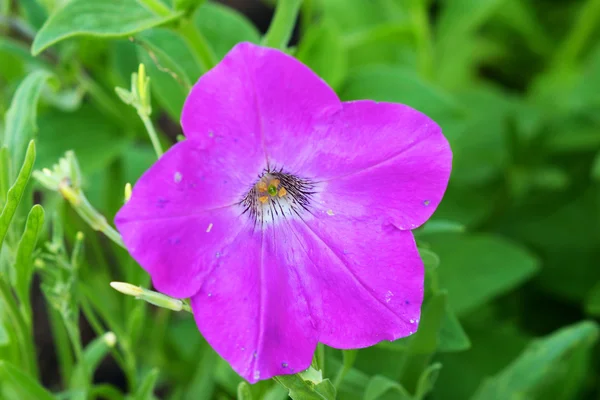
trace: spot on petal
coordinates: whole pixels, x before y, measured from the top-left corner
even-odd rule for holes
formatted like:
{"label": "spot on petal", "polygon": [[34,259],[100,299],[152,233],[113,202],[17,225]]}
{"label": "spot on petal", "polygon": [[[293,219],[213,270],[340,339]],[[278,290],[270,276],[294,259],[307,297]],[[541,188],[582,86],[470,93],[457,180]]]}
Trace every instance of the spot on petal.
{"label": "spot on petal", "polygon": [[394,296],[393,292],[392,292],[389,290],[388,290],[385,296],[385,300],[387,304],[388,303],[390,302],[392,297]]}
{"label": "spot on petal", "polygon": [[328,211],[327,209],[327,213],[329,216],[333,216],[334,214],[333,210],[329,209]]}
{"label": "spot on petal", "polygon": [[287,368],[288,367],[288,363],[284,362],[281,364],[282,368]]}
{"label": "spot on petal", "polygon": [[174,173],[173,179],[175,183],[177,183],[181,182],[182,178],[182,174],[178,171]]}
{"label": "spot on petal", "polygon": [[410,323],[415,323],[415,320],[414,319],[410,319]]}
{"label": "spot on petal", "polygon": [[206,233],[210,233],[211,230],[213,226],[213,223],[210,223],[207,228],[206,231]]}
{"label": "spot on petal", "polygon": [[423,200],[423,205],[425,206],[429,206],[431,202],[430,200],[425,200],[424,202]]}
{"label": "spot on petal", "polygon": [[258,370],[254,372],[253,377],[256,380],[260,379],[260,370],[259,372]]}

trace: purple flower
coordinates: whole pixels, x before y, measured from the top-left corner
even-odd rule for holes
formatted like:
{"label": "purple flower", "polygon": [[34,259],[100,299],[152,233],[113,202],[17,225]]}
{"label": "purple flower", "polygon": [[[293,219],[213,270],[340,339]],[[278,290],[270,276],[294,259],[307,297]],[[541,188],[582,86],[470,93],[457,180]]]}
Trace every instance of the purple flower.
{"label": "purple flower", "polygon": [[451,150],[438,125],[421,113],[405,105],[367,101],[341,102],[331,88],[300,62],[280,51],[245,43],[237,45],[216,67],[200,78],[185,102],[181,122],[187,139],[173,146],[135,185],[131,199],[119,212],[115,221],[131,254],[151,276],[155,287],[166,295],[190,299],[198,328],[214,349],[250,382],[302,371],[309,367],[317,342],[341,349],[360,348],[410,335],[417,330],[423,296],[424,271],[411,230],[427,221],[443,197],[451,169]]}

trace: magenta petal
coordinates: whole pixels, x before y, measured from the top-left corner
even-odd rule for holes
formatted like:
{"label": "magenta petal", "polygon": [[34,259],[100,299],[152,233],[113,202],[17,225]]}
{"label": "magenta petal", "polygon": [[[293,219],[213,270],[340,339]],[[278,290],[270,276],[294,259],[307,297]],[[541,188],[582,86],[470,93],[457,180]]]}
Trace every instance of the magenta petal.
{"label": "magenta petal", "polygon": [[310,137],[322,135],[328,129],[331,116],[341,108],[341,103],[331,88],[307,67],[292,57],[278,50],[262,47],[249,43],[242,43],[235,46],[216,67],[201,77],[192,90],[184,105],[181,121],[185,135],[210,144],[214,135],[229,145],[237,147],[240,154],[255,157],[257,148],[241,146],[234,140],[241,138],[245,141],[261,143],[266,168],[265,152],[270,168],[275,169],[283,166],[292,171],[302,166],[299,162],[306,155],[303,149],[309,154],[312,150]]}
{"label": "magenta petal", "polygon": [[227,164],[228,160],[212,156],[209,150],[200,150],[196,142],[188,140],[177,144],[171,149],[141,177],[134,187],[131,199],[117,214],[115,222],[131,255],[151,276],[155,287],[162,292],[175,297],[189,297],[197,291],[214,263],[215,255],[223,245],[230,242],[240,228],[238,222],[239,210],[232,208],[247,187],[249,178],[243,174],[243,169]]}
{"label": "magenta petal", "polygon": [[317,342],[318,334],[312,320],[311,307],[305,291],[314,285],[304,268],[313,268],[305,265],[303,252],[289,231],[265,227],[264,231],[254,231],[248,226],[236,239],[232,245],[221,253],[218,264],[198,293],[191,300],[194,315],[200,331],[215,350],[230,363],[233,369],[252,383],[278,375],[299,372],[309,367]]}
{"label": "magenta petal", "polygon": [[373,215],[383,218],[387,217],[401,229],[413,229],[422,224],[432,215],[442,198],[450,176],[452,157],[450,148],[438,125],[423,114],[405,105],[367,101],[345,102],[343,111],[330,131],[330,135],[316,146],[314,157],[306,167],[310,174],[327,183],[323,190],[331,209],[336,213],[355,216]]}
{"label": "magenta petal", "polygon": [[359,219],[323,213],[305,221],[295,223],[311,260],[317,267],[321,292],[312,291],[311,296],[320,298],[319,317],[320,341],[332,347],[344,349],[366,347],[384,340],[394,340],[414,333],[418,328],[423,292],[424,269],[411,232],[398,230],[395,226],[373,219]]}

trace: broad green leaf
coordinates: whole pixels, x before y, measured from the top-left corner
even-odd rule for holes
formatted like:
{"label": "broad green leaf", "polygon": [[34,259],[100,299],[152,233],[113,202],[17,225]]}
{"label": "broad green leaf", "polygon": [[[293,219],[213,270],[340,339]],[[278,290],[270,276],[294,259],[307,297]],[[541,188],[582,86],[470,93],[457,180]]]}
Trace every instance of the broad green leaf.
{"label": "broad green leaf", "polygon": [[438,270],[440,278],[441,286],[447,289],[449,304],[459,315],[464,314],[517,286],[532,276],[538,268],[539,262],[534,256],[520,246],[501,237],[485,234],[437,234],[429,236],[425,239],[440,258],[440,266]]}
{"label": "broad green leaf", "polygon": [[21,43],[8,37],[0,37],[0,59],[3,61],[0,64],[0,82],[5,81],[10,82],[22,79],[27,73],[36,68],[45,68],[45,64],[42,60],[32,57],[28,48]]}
{"label": "broad green leaf", "polygon": [[136,400],[154,400],[154,388],[156,384],[157,380],[159,376],[159,370],[155,368],[148,371],[139,385],[134,398]]}
{"label": "broad green leaf", "polygon": [[37,70],[28,75],[20,84],[12,100],[11,105],[6,114],[5,119],[6,128],[4,134],[4,143],[8,148],[12,162],[12,168],[13,174],[16,173],[18,166],[22,159],[28,142],[33,139],[37,129],[36,119],[37,117],[37,104],[43,84],[52,76],[47,71]]}
{"label": "broad green leaf", "polygon": [[[513,362],[497,375],[485,381],[471,399],[476,400],[502,400],[517,397],[532,399],[546,399],[549,394],[555,399],[576,398],[577,390],[567,394],[559,387],[555,391],[548,393],[547,387],[552,385],[569,373],[569,369],[579,367],[569,363],[570,357],[580,350],[587,353],[598,339],[599,329],[595,322],[585,321],[580,323],[563,328],[544,338],[536,340]],[[577,358],[576,361],[582,361],[586,364],[590,360]]]}
{"label": "broad green leaf", "polygon": [[37,168],[49,168],[61,158],[67,150],[73,150],[82,161],[81,165],[82,171],[86,174],[105,169],[114,159],[121,155],[131,140],[119,126],[114,124],[94,108],[88,105],[84,105],[75,112],[55,112],[44,115],[39,121],[40,127],[38,143],[38,159],[36,163]]}
{"label": "broad green leaf", "polygon": [[[458,353],[441,353],[436,356],[436,361],[442,362],[443,370],[435,385],[432,398],[436,400],[457,399],[468,399],[477,389],[482,380],[501,371],[521,353],[529,341],[516,327],[499,320],[498,316],[494,315],[476,324],[472,323],[465,323],[465,329],[473,345],[469,350]],[[458,386],[456,382],[462,382]]]}
{"label": "broad green leaf", "polygon": [[[236,44],[240,42],[246,42],[259,43],[261,38],[260,32],[256,28],[244,15],[229,7],[215,3],[207,2],[194,13],[194,22],[197,26],[203,35],[211,45],[218,59],[220,59]],[[198,77],[194,77],[194,82]]]}
{"label": "broad green leaf", "polygon": [[151,81],[150,86],[154,97],[158,102],[169,114],[174,121],[179,120],[184,102],[193,84],[201,74],[200,68],[182,37],[175,32],[161,28],[157,28],[140,34],[138,37],[143,46],[138,47],[138,55],[141,62],[145,64]]}
{"label": "broad green leaf", "polygon": [[413,71],[396,67],[381,65],[360,68],[350,73],[340,92],[340,97],[345,100],[369,99],[379,101],[399,102],[410,106],[426,114],[442,125],[442,129],[446,128],[443,122],[457,117],[463,114],[465,110],[456,101],[453,97],[437,87],[424,81]]}
{"label": "broad green leaf", "polygon": [[370,380],[365,390],[363,400],[411,400],[412,396],[397,382],[383,376],[375,375]]}
{"label": "broad green leaf", "polygon": [[7,399],[32,400],[55,400],[54,396],[43,387],[34,379],[9,362],[0,360],[0,398]]}
{"label": "broad green leaf", "polygon": [[141,1],[131,0],[72,0],[63,7],[55,11],[48,19],[37,34],[32,45],[32,54],[36,55],[48,47],[60,41],[71,37],[84,35],[98,37],[124,37],[152,27],[164,24],[177,18],[182,14],[178,12],[164,12],[160,15],[145,7]]}
{"label": "broad green leaf", "polygon": [[426,222],[421,229],[414,231],[416,235],[420,234],[449,233],[460,233],[465,231],[465,227],[464,225],[454,221],[433,219]]}
{"label": "broad green leaf", "polygon": [[596,316],[600,315],[600,283],[597,283],[592,289],[588,295],[585,303],[585,307],[588,314]]}
{"label": "broad green leaf", "polygon": [[345,78],[348,66],[347,53],[342,41],[341,34],[332,22],[325,21],[319,25],[312,26],[303,37],[299,45],[295,55],[299,60],[303,62],[336,90]]}
{"label": "broad green leaf", "polygon": [[423,314],[417,332],[409,338],[410,342],[408,349],[409,353],[427,355],[435,352],[438,346],[440,328],[445,315],[447,299],[447,295],[444,291],[435,295],[425,304]]}
{"label": "broad green leaf", "polygon": [[7,194],[7,200],[0,216],[0,249],[1,247],[9,228],[10,224],[25,191],[25,189],[31,175],[36,156],[35,145],[33,141],[31,141],[27,149],[24,162],[15,182],[9,190]]}
{"label": "broad green leaf", "polygon": [[29,303],[30,285],[33,272],[33,265],[32,254],[37,243],[38,237],[42,229],[44,221],[44,209],[39,205],[34,205],[28,215],[25,230],[18,245],[15,263],[16,277],[16,290],[19,295],[20,299],[28,304]]}
{"label": "broad green leaf", "polygon": [[468,337],[455,314],[447,304],[446,307],[445,314],[439,332],[439,341],[437,350],[440,352],[457,352],[467,350],[471,347],[471,343]]}
{"label": "broad green leaf", "polygon": [[437,26],[437,36],[443,39],[450,38],[457,35],[462,35],[473,32],[479,27],[493,14],[496,9],[500,7],[504,0],[453,0],[449,1],[445,1]]}

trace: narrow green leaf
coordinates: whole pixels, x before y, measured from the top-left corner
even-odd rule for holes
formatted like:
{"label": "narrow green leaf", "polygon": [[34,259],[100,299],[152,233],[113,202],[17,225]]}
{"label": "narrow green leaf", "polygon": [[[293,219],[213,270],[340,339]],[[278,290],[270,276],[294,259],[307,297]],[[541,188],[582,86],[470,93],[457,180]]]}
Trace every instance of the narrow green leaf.
{"label": "narrow green leaf", "polygon": [[28,303],[30,289],[29,288],[33,272],[32,254],[37,242],[39,234],[43,226],[44,220],[44,209],[39,205],[34,205],[28,215],[25,230],[18,245],[15,264],[16,274],[16,289],[21,301]]}
{"label": "narrow green leaf", "polygon": [[36,155],[34,142],[32,140],[28,147],[24,162],[16,181],[12,187],[8,191],[5,205],[0,216],[0,246],[2,245],[12,219],[20,202],[31,174],[35,160]]}
{"label": "narrow green leaf", "polygon": [[159,376],[159,370],[155,368],[149,371],[141,382],[135,395],[135,400],[152,400],[154,397],[154,393],[153,393],[156,382]]}
{"label": "narrow green leaf", "polygon": [[12,162],[12,173],[15,174],[24,154],[27,142],[33,139],[37,129],[36,119],[37,117],[37,102],[43,85],[51,76],[48,72],[41,70],[36,70],[27,76],[20,84],[16,91],[9,108],[5,116],[5,121],[6,127],[4,135],[4,143],[8,148]]}
{"label": "narrow green leaf", "polygon": [[420,400],[424,399],[427,394],[432,390],[439,375],[439,373],[442,367],[442,363],[433,363],[426,368],[421,375],[418,381],[417,388],[415,394],[415,400]]}
{"label": "narrow green leaf", "polygon": [[[597,323],[589,321],[584,321],[559,330],[544,338],[533,341],[517,359],[494,377],[486,380],[480,387],[471,400],[488,400],[517,398],[538,399],[550,398],[541,394],[550,385],[558,381],[560,384],[560,377],[569,373],[569,369],[575,367],[567,362],[568,357],[580,350],[585,353],[589,351],[598,338],[599,330]],[[554,391],[551,398],[577,398],[576,393],[571,393],[571,396],[560,396]]]}
{"label": "narrow green leaf", "polygon": [[363,400],[377,400],[382,399],[385,394],[389,392],[394,392],[393,397],[388,397],[397,400],[411,400],[412,398],[403,386],[397,382],[383,376],[375,375],[370,380],[365,390]]}
{"label": "narrow green leaf", "polygon": [[9,189],[10,185],[10,158],[8,149],[5,145],[0,148],[0,209],[4,208],[7,193]]}
{"label": "narrow green leaf", "polygon": [[72,37],[84,35],[98,37],[124,37],[171,21],[181,16],[182,12],[156,14],[136,0],[72,0],[52,14],[39,31],[36,36],[32,45],[32,54],[36,55],[48,47],[62,40]]}
{"label": "narrow green leaf", "polygon": [[34,379],[29,376],[9,362],[4,361],[0,361],[0,398],[8,399],[31,400],[54,400],[54,397]]}

